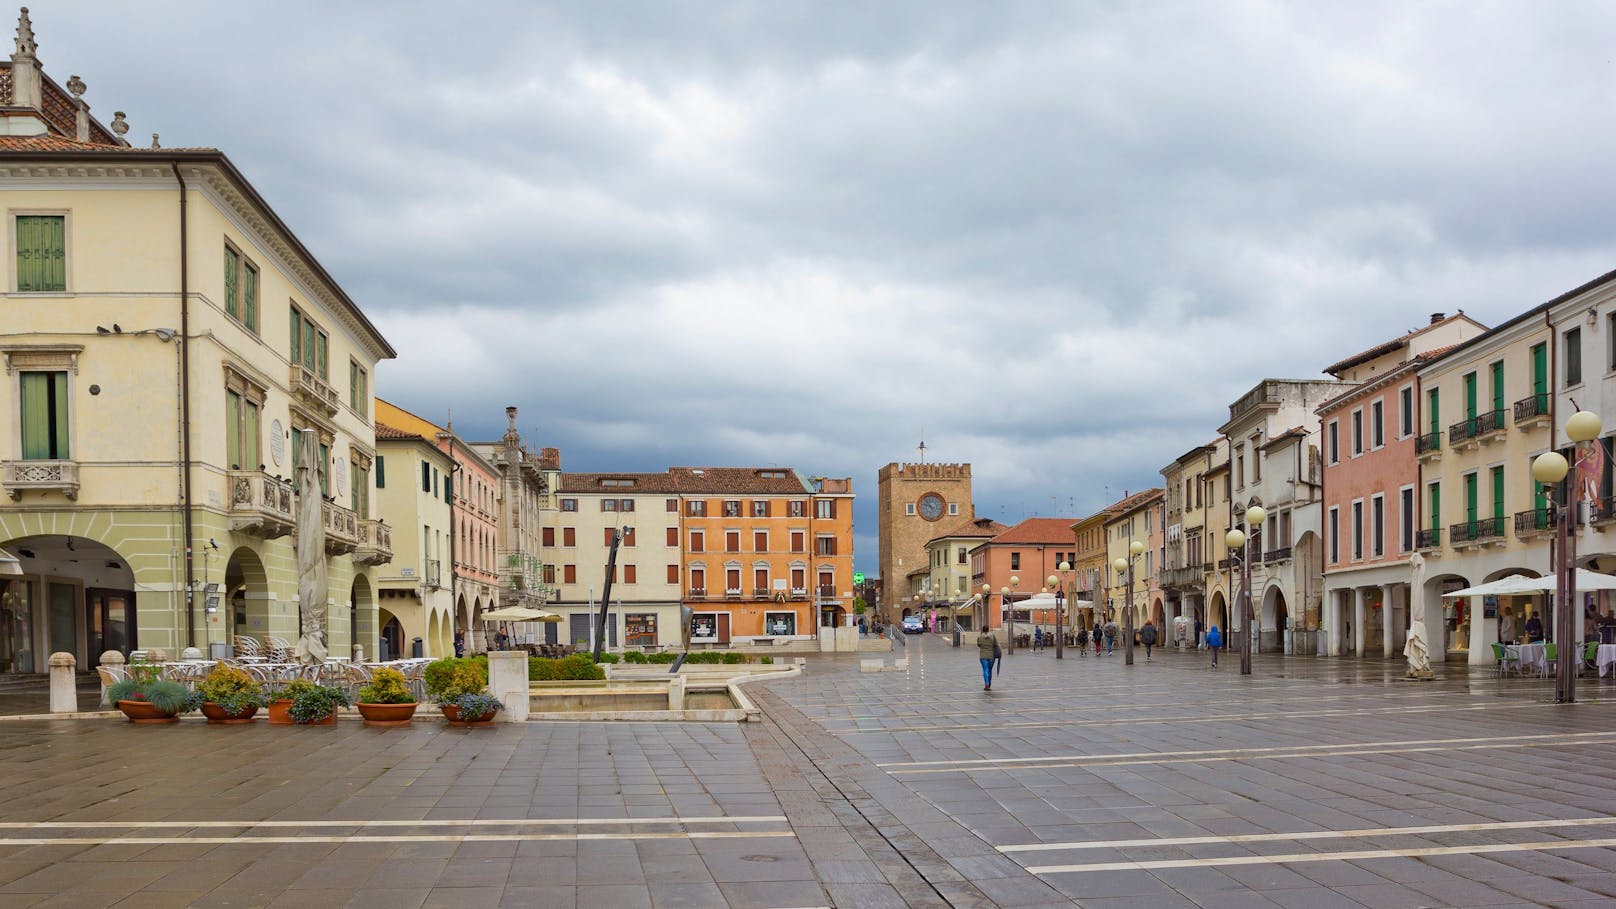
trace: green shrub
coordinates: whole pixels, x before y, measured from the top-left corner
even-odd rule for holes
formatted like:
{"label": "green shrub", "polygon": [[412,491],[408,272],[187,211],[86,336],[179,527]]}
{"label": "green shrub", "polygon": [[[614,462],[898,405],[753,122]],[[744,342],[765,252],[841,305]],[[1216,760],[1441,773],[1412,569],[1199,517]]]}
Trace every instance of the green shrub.
{"label": "green shrub", "polygon": [[529,657],[529,681],[601,680],[605,678],[605,671],[593,662],[588,654],[580,653],[557,659],[534,657]]}
{"label": "green shrub", "polygon": [[285,685],[273,698],[279,700],[295,700],[298,695],[317,687],[312,681],[304,678],[296,678]]}
{"label": "green shrub", "polygon": [[221,663],[216,665],[197,686],[197,692],[204,701],[212,702],[231,714],[239,713],[250,707],[261,707],[266,703],[261,685],[242,669]]}
{"label": "green shrub", "polygon": [[685,661],[686,664],[718,664],[722,662],[723,654],[715,651],[705,651],[692,653],[688,655]]}
{"label": "green shrub", "polygon": [[647,656],[644,652],[636,651],[630,651],[624,654],[624,662],[631,664],[643,664],[647,663]]}
{"label": "green shrub", "polygon": [[647,657],[647,662],[654,664],[668,664],[673,662],[677,658],[676,654],[669,652],[650,653]]}
{"label": "green shrub", "polygon": [[722,663],[728,665],[743,664],[748,662],[748,657],[744,654],[733,652],[726,652],[722,654]]}
{"label": "green shrub", "polygon": [[294,697],[288,713],[295,723],[306,724],[322,721],[335,713],[338,708],[350,704],[346,695],[340,688],[316,685],[311,685],[310,689],[302,690]]}
{"label": "green shrub", "polygon": [[438,659],[428,664],[423,671],[427,693],[441,702],[452,701],[464,694],[480,694],[487,688],[488,680],[487,657],[479,655],[474,657]]}
{"label": "green shrub", "polygon": [[614,653],[607,652],[603,652],[600,656],[597,662],[604,664],[615,664],[619,662],[619,655]]}
{"label": "green shrub", "polygon": [[115,705],[118,700],[141,701],[149,703],[163,713],[175,715],[195,710],[201,704],[202,696],[192,692],[179,682],[160,679],[149,680],[129,679],[117,682],[108,687],[106,695],[108,702]]}
{"label": "green shrub", "polygon": [[409,689],[404,676],[397,670],[384,667],[375,671],[371,682],[357,689],[358,702],[369,704],[404,704],[415,703],[416,699]]}
{"label": "green shrub", "polygon": [[774,662],[774,658],[769,655],[762,655],[759,659],[760,664],[767,665],[772,665]]}
{"label": "green shrub", "polygon": [[465,694],[456,699],[454,703],[459,708],[461,721],[472,722],[484,719],[493,715],[504,708],[504,704],[490,695],[482,694]]}

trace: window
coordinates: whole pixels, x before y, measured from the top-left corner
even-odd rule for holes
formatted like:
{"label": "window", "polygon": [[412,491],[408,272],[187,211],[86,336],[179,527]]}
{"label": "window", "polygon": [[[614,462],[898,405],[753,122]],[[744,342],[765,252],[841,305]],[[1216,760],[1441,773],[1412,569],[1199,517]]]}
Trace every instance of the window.
{"label": "window", "polygon": [[1371,500],[1370,528],[1371,548],[1371,554],[1376,557],[1383,556],[1385,551],[1384,544],[1384,495],[1376,494]]}
{"label": "window", "polygon": [[959,507],[958,503],[949,503],[948,508],[948,512],[950,516],[957,516],[959,513]]}
{"label": "window", "polygon": [[1580,328],[1573,328],[1563,333],[1565,369],[1565,376],[1564,385],[1571,386],[1581,384],[1582,380]]}
{"label": "window", "polygon": [[1363,502],[1359,500],[1352,503],[1351,508],[1352,521],[1351,532],[1351,551],[1353,560],[1359,560],[1363,558],[1364,524],[1364,513]]}
{"label": "window", "polygon": [[687,515],[695,517],[705,517],[707,513],[706,504],[706,500],[691,500],[687,502]]}
{"label": "window", "polygon": [[690,551],[698,553],[705,551],[704,546],[704,531],[700,530],[692,530],[690,533]]}
{"label": "window", "polygon": [[66,460],[71,457],[69,442],[68,371],[24,372],[19,374],[19,385],[21,394],[22,456],[24,460]]}
{"label": "window", "polygon": [[350,459],[350,490],[351,508],[360,519],[368,519],[369,509],[370,472],[367,463],[356,452]]}
{"label": "window", "polygon": [[555,528],[549,527],[544,527],[541,532],[541,545],[545,547],[551,547],[555,546]]}
{"label": "window", "polygon": [[957,564],[962,565],[967,565],[967,548],[963,546],[958,548],[957,555]]}
{"label": "window", "polygon": [[816,537],[816,554],[823,556],[832,556],[837,554],[836,540],[834,535],[820,535]]}
{"label": "window", "polygon": [[375,459],[375,482],[378,489],[385,488],[385,458],[379,455]]}
{"label": "window", "polygon": [[765,566],[754,567],[754,592],[766,595],[769,585],[769,569]]}
{"label": "window", "polygon": [[1329,550],[1329,562],[1334,563],[1339,563],[1339,509],[1335,507],[1330,507],[1329,512],[1327,531]]}
{"label": "window", "polygon": [[657,617],[654,613],[625,614],[625,645],[630,646],[654,646],[657,642]]}
{"label": "window", "polygon": [[911,502],[905,504],[905,512],[906,516],[914,516],[917,512],[915,503]]}
{"label": "window", "polygon": [[1383,447],[1384,443],[1383,412],[1385,403],[1381,400],[1377,400],[1371,403],[1369,424],[1370,444],[1372,449],[1377,449]]}
{"label": "window", "polygon": [[1019,552],[1012,552],[1010,555],[1010,570],[1020,570],[1021,565],[1020,554]]}
{"label": "window", "polygon": [[631,526],[626,526],[622,528],[622,545],[626,547],[634,547],[636,544],[635,528]]}
{"label": "window", "polygon": [[1414,510],[1414,487],[1405,487],[1400,490],[1399,503],[1400,547],[1399,551],[1405,553],[1413,550],[1415,521]]}
{"label": "window", "polygon": [[726,568],[726,586],[725,590],[726,594],[733,594],[738,595],[741,591],[741,573],[739,568]]}
{"label": "window", "polygon": [[751,516],[755,518],[766,518],[770,516],[770,502],[767,500],[751,500]]}
{"label": "window", "polygon": [[1364,449],[1363,438],[1363,414],[1361,410],[1353,410],[1350,415],[1352,455],[1356,457],[1362,454]]}
{"label": "window", "polygon": [[765,612],[765,634],[772,636],[796,635],[796,625],[797,617],[794,612]]}
{"label": "window", "polygon": [[1414,433],[1415,420],[1413,411],[1414,393],[1413,386],[1406,386],[1399,390],[1399,438],[1406,438]]}
{"label": "window", "polygon": [[679,566],[676,564],[669,564],[667,567],[667,573],[666,582],[671,585],[677,585],[679,582]]}
{"label": "window", "polygon": [[560,510],[563,512],[578,512],[578,500],[575,498],[564,498],[560,500]]}
{"label": "window", "polygon": [[637,583],[637,566],[633,564],[628,564],[624,566],[624,573],[623,582],[626,584],[633,584]]}
{"label": "window", "polygon": [[836,516],[836,501],[833,499],[817,499],[815,502],[816,519],[834,519]]}
{"label": "window", "polygon": [[227,315],[236,320],[251,331],[257,332],[258,292],[258,269],[241,255],[239,251],[227,242],[225,246],[224,279],[224,304]]}
{"label": "window", "polygon": [[609,547],[614,543],[616,535],[616,529],[612,527],[603,528],[603,545]]}
{"label": "window", "polygon": [[805,532],[800,530],[793,530],[791,533],[791,552],[796,553],[800,553],[805,551]]}
{"label": "window", "polygon": [[260,416],[264,391],[233,370],[226,369],[226,460],[231,470],[256,470],[261,468],[260,447]]}
{"label": "window", "polygon": [[767,531],[754,531],[754,551],[759,552],[767,552],[769,547],[768,544],[768,535]]}
{"label": "window", "polygon": [[420,462],[421,470],[421,474],[422,492],[432,492],[432,481],[430,464],[425,461]]}
{"label": "window", "polygon": [[631,499],[620,499],[618,505],[619,512],[635,512],[635,500]]}
{"label": "window", "polygon": [[725,551],[733,553],[740,551],[740,532],[737,530],[727,530],[725,533]]}
{"label": "window", "polygon": [[806,503],[802,500],[791,500],[788,505],[788,513],[790,517],[804,517],[806,514]]}
{"label": "window", "polygon": [[600,510],[603,512],[616,512],[618,509],[618,500],[614,499],[602,499],[600,502]]}
{"label": "window", "polygon": [[1238,487],[1243,489],[1245,484],[1245,464],[1244,449],[1243,447],[1237,452],[1236,465],[1236,476],[1238,476],[1240,481]]}
{"label": "window", "polygon": [[1438,530],[1441,524],[1440,509],[1441,500],[1440,489],[1440,482],[1433,482],[1428,485],[1429,517],[1429,528],[1434,531]]}
{"label": "window", "polygon": [[723,500],[723,516],[728,517],[737,517],[741,516],[741,506],[739,500]]}
{"label": "window", "polygon": [[666,530],[666,545],[670,547],[678,547],[678,529],[675,527],[668,527]]}
{"label": "window", "polygon": [[567,564],[563,566],[563,583],[570,584],[576,583],[576,565],[572,564]]}
{"label": "window", "polygon": [[670,498],[665,500],[665,509],[667,513],[677,513],[678,509],[678,500],[675,498]]}
{"label": "window", "polygon": [[368,414],[368,402],[369,398],[367,370],[356,361],[350,359],[350,408],[362,415]]}
{"label": "window", "polygon": [[693,591],[698,591],[705,592],[705,569],[702,567],[693,566],[690,571],[691,581],[691,587]]}
{"label": "window", "polygon": [[290,360],[295,365],[300,365],[323,380],[328,380],[328,336],[294,304],[290,308]]}
{"label": "window", "polygon": [[66,249],[65,215],[16,215],[15,222],[17,259],[16,268],[16,288],[18,292],[66,292]]}
{"label": "window", "polygon": [[572,527],[566,527],[562,529],[562,545],[565,547],[572,547],[576,546],[576,528]]}

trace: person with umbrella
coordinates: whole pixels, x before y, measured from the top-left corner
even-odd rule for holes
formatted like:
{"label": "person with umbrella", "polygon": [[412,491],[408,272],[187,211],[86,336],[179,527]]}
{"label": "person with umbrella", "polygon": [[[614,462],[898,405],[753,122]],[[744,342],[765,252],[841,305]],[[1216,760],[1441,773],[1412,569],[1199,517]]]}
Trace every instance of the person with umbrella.
{"label": "person with umbrella", "polygon": [[979,634],[977,642],[984,683],[984,690],[990,690],[995,663],[1001,658],[1000,646],[996,638],[988,628],[984,627]]}

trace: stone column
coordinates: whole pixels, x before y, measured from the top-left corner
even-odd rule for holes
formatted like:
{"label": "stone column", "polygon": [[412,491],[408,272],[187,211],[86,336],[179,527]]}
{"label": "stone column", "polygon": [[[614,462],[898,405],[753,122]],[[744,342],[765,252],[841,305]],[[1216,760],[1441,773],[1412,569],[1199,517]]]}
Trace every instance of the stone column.
{"label": "stone column", "polygon": [[76,659],[73,654],[66,652],[54,652],[49,658],[50,713],[74,713],[78,712],[75,673]]}
{"label": "stone column", "polygon": [[530,709],[529,688],[526,653],[521,651],[495,651],[488,654],[489,672],[489,692],[504,704],[505,708],[498,716],[499,721],[513,723],[527,721]]}
{"label": "stone column", "polygon": [[1323,620],[1325,640],[1325,653],[1332,656],[1339,656],[1342,651],[1342,602],[1343,590],[1331,589],[1325,594],[1322,605]]}
{"label": "stone column", "polygon": [[1396,643],[1397,633],[1394,620],[1397,584],[1383,584],[1381,588],[1382,594],[1382,638],[1383,656],[1391,657],[1398,653]]}
{"label": "stone column", "polygon": [[1352,590],[1354,602],[1354,626],[1353,630],[1354,648],[1354,655],[1362,659],[1366,654],[1367,630],[1367,600],[1365,588],[1355,586]]}

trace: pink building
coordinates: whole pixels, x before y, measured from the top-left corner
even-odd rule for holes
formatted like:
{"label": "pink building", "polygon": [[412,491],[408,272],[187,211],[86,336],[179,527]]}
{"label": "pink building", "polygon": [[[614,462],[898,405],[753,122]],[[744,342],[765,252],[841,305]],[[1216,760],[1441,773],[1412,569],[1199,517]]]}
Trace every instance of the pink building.
{"label": "pink building", "polygon": [[[1008,598],[1011,602],[1024,601],[1045,588],[1047,578],[1055,573],[1061,561],[1076,562],[1076,547],[1071,528],[1075,518],[1028,518],[971,550],[972,590],[980,592],[985,583],[995,596],[1004,599],[1003,588],[1011,588]],[[1023,607],[1014,617],[1020,633],[1030,633],[1034,621],[1041,621],[1047,631],[1052,629],[1055,618],[1052,614],[1033,616]],[[998,628],[1004,623],[1006,611],[1002,608],[989,608],[988,613],[989,628]]]}
{"label": "pink building", "polygon": [[1415,451],[1421,396],[1416,369],[1453,346],[1486,331],[1486,327],[1462,313],[1449,317],[1434,313],[1429,325],[1331,365],[1324,371],[1337,378],[1360,383],[1323,403],[1316,411],[1320,419],[1323,490],[1322,526],[1324,551],[1323,622],[1329,655],[1399,654],[1408,626],[1411,573],[1410,558],[1417,548],[1419,474]]}

